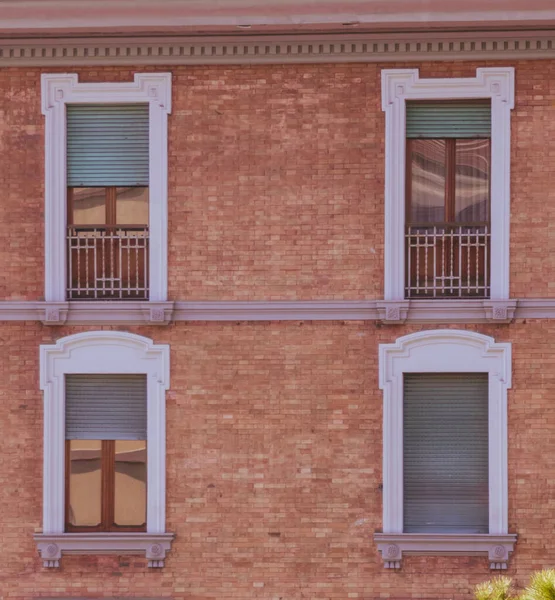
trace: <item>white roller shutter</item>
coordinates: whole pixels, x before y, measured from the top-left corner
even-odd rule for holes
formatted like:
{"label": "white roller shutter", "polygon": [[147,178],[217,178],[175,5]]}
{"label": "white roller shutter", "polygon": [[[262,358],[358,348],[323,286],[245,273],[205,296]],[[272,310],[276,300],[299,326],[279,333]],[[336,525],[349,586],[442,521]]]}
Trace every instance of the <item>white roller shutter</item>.
{"label": "white roller shutter", "polygon": [[147,389],[146,375],[80,375],[66,375],[66,439],[125,440],[147,440]]}

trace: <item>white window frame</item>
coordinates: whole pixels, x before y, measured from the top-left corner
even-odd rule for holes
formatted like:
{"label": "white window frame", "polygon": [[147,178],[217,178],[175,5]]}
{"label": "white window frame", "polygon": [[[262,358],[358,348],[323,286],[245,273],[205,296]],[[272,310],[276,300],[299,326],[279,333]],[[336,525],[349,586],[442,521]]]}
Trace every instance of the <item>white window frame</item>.
{"label": "white window frame", "polygon": [[491,275],[490,300],[509,300],[509,237],[510,215],[510,132],[511,111],[514,107],[514,67],[495,67],[491,68],[477,68],[475,78],[446,78],[420,79],[418,69],[382,69],[382,108],[385,113],[386,124],[385,147],[385,263],[384,296],[385,301],[405,301],[405,185],[406,163],[406,100],[491,99],[491,216],[490,271]]}
{"label": "white window frame", "polygon": [[171,73],[140,73],[134,75],[134,81],[121,83],[79,83],[77,74],[43,74],[41,78],[42,112],[45,117],[45,301],[50,302],[65,302],[67,282],[66,238],[67,216],[66,123],[66,104],[99,103],[148,103],[149,107],[149,302],[163,302],[167,300],[167,206],[168,152],[167,117],[171,110]]}
{"label": "white window frame", "polygon": [[[488,554],[492,568],[506,568],[509,553],[513,548],[517,536],[508,533],[507,436],[507,391],[511,386],[511,343],[496,343],[492,337],[469,331],[448,329],[418,332],[398,338],[394,344],[381,344],[379,348],[379,385],[383,392],[383,533],[374,535],[387,568],[400,568],[402,553],[463,554]],[[488,373],[489,534],[451,534],[403,533],[403,373],[466,373]]]}
{"label": "white window frame", "polygon": [[[35,536],[45,567],[58,567],[62,553],[145,553],[151,567],[161,567],[174,535],[165,533],[165,475],[165,393],[169,386],[169,345],[153,345],[152,340],[135,334],[113,331],[92,331],[61,338],[55,345],[40,345],[40,386],[44,394],[43,533]],[[64,513],[65,503],[65,378],[66,374],[145,374],[147,378],[147,510],[146,533],[103,532],[99,533],[65,533]]]}

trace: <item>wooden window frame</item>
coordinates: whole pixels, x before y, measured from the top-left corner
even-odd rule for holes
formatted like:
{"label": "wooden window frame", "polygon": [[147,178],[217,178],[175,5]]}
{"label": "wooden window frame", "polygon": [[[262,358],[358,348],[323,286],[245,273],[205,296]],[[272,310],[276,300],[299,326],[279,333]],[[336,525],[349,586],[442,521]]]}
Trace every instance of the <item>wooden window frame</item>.
{"label": "wooden window frame", "polygon": [[[491,159],[488,165],[488,184],[487,217],[484,223],[455,221],[456,209],[456,145],[458,140],[488,140],[490,157],[492,150],[491,137],[485,138],[452,138],[406,138],[405,183],[405,221],[407,226],[419,225],[424,226],[444,225],[471,226],[479,224],[486,225],[491,229],[491,191],[492,187],[491,166]],[[440,222],[418,223],[413,223],[411,219],[412,193],[412,150],[414,140],[433,140],[441,140],[445,142],[445,172],[444,221]]]}
{"label": "wooden window frame", "polygon": [[[405,259],[405,297],[409,299],[444,298],[448,299],[473,298],[488,298],[491,294],[491,192],[492,188],[491,165],[492,142],[490,137],[430,137],[406,138],[405,151],[405,231],[404,248],[405,256],[414,256],[416,260]],[[412,200],[413,150],[415,141],[441,141],[444,145],[444,163],[445,175],[443,211],[443,219],[439,221],[414,221],[411,217]],[[456,221],[457,142],[462,141],[487,141],[489,153],[487,176],[488,188],[486,208],[486,219],[482,221]],[[463,249],[457,238],[453,239],[452,234],[461,230],[466,228],[478,243],[479,229],[485,230],[482,235],[483,249],[477,246],[474,257],[470,263],[471,248],[467,250],[466,260],[461,256]],[[435,247],[423,246],[414,248],[411,243],[413,239],[423,239],[413,230],[437,230],[443,230],[443,235],[436,238],[434,233]],[[410,293],[414,285],[419,286],[420,281],[424,281],[423,292]],[[443,285],[429,284],[430,278],[448,283]],[[471,293],[468,291],[470,282],[476,282],[476,291]],[[453,278],[458,278],[459,285],[452,285]],[[476,263],[476,272],[471,270]],[[453,260],[459,267],[453,267]],[[444,270],[447,265],[446,279]]]}
{"label": "wooden window frame", "polygon": [[[131,300],[148,301],[150,296],[151,271],[150,266],[150,224],[117,224],[117,188],[131,189],[138,188],[148,191],[150,206],[150,186],[75,186],[67,187],[67,230],[71,246],[66,253],[67,267],[66,272],[67,299],[77,301],[101,299],[102,300],[127,301]],[[96,224],[74,223],[74,190],[90,188],[104,192],[104,223]],[[139,229],[147,233],[144,238],[144,249],[126,245],[126,232],[132,232]],[[75,241],[84,232],[102,232],[93,248],[87,243],[81,248]],[[95,275],[114,277],[119,274],[120,286],[98,287],[98,280]],[[137,269],[130,268],[129,257],[134,252],[136,261]],[[127,278],[123,277],[126,261],[127,256]],[[81,281],[85,286],[80,290]]]}
{"label": "wooden window frame", "polygon": [[94,187],[100,190],[104,190],[105,196],[105,223],[93,224],[82,225],[87,228],[104,228],[108,229],[127,228],[149,227],[149,223],[127,224],[117,224],[117,189],[122,187],[125,188],[144,188],[149,189],[149,186],[76,186],[67,187],[67,222],[68,226],[74,226],[79,227],[81,224],[74,222],[74,191],[78,189]]}
{"label": "wooden window frame", "polygon": [[146,532],[146,510],[145,514],[145,521],[142,525],[124,526],[115,524],[115,469],[116,465],[115,454],[115,445],[117,440],[101,440],[101,452],[100,456],[101,472],[101,516],[100,523],[95,526],[79,526],[73,525],[69,522],[70,506],[70,474],[71,470],[70,445],[72,440],[66,439],[65,444],[65,531],[69,533],[76,532]]}

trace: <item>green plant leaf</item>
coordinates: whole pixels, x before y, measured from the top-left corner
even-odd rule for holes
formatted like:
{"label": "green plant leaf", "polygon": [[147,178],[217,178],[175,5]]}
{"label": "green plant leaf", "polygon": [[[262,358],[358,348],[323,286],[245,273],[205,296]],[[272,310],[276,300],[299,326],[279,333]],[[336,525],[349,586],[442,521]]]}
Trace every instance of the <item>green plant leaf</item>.
{"label": "green plant leaf", "polygon": [[475,588],[475,596],[476,600],[514,600],[512,585],[512,580],[507,577],[498,577],[478,585]]}
{"label": "green plant leaf", "polygon": [[521,597],[521,600],[555,600],[555,569],[547,569],[538,572],[533,575],[529,586],[524,591]]}

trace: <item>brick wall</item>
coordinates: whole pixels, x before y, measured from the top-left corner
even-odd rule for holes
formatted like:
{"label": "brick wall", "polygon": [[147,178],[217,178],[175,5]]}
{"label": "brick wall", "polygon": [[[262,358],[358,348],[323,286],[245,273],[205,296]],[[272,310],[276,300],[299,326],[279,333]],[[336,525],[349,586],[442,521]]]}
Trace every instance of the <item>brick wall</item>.
{"label": "brick wall", "polygon": [[[38,345],[81,330],[76,328],[46,328],[39,325],[4,325],[1,332],[7,351],[0,355],[0,478],[1,598],[19,600],[43,596],[128,597],[167,597],[186,600],[265,600],[411,598],[471,598],[471,586],[491,576],[484,557],[405,557],[401,573],[385,570],[371,537],[381,526],[381,442],[382,400],[377,381],[377,343],[391,342],[417,327],[383,327],[361,322],[291,322],[287,323],[176,324],[166,329],[138,328],[132,331],[171,345],[171,388],[168,394],[167,525],[177,537],[163,571],[148,570],[143,557],[64,557],[60,571],[43,569],[31,536],[41,525],[42,447],[42,401],[38,386]],[[546,538],[554,525],[555,478],[553,468],[555,413],[551,407],[555,386],[551,340],[555,327],[552,321],[533,321],[506,326],[483,326],[471,328],[514,345],[514,384],[509,393],[509,529],[520,536],[508,573],[524,584],[532,569],[554,564],[555,548]]]}
{"label": "brick wall", "polygon": [[[169,293],[172,300],[371,299],[383,296],[383,249],[384,123],[380,95],[380,69],[400,66],[379,64],[206,67],[163,67],[152,70],[173,72],[173,108],[169,130]],[[555,179],[550,148],[555,132],[555,60],[497,63],[419,64],[422,76],[473,76],[476,66],[511,65],[516,66],[516,107],[513,113],[511,264],[511,295],[515,297],[546,297],[554,293],[555,279],[550,256],[555,247]],[[0,163],[0,299],[41,299],[43,292],[43,118],[40,112],[40,69],[3,69],[0,74],[0,149],[4,158]],[[132,80],[132,69],[101,68],[90,71],[76,70],[83,81]]]}
{"label": "brick wall", "polygon": [[[42,484],[42,409],[38,381],[38,346],[83,329],[44,327],[37,323],[1,324],[0,386],[0,536],[3,552],[0,570],[0,600],[25,600],[36,597],[169,597],[180,600],[329,600],[393,598],[470,599],[472,586],[490,576],[486,558],[406,557],[401,573],[384,570],[371,536],[381,525],[381,399],[377,379],[377,346],[418,329],[414,327],[381,327],[369,322],[285,322],[277,323],[179,323],[166,328],[140,328],[131,330],[171,345],[172,383],[168,398],[168,529],[178,535],[163,571],[146,570],[144,558],[64,557],[61,570],[43,570],[31,535],[41,526]],[[386,64],[228,67],[172,67],[174,108],[170,121],[169,268],[170,298],[176,300],[349,299],[380,298],[383,292],[383,114],[380,109],[379,70]],[[555,563],[555,549],[545,540],[552,528],[555,492],[552,394],[555,390],[551,341],[555,322],[530,321],[472,328],[513,344],[514,385],[509,395],[509,523],[520,538],[508,572],[523,584],[532,570]],[[39,299],[43,293],[43,119],[40,113],[40,69],[0,70],[0,186],[0,299]],[[502,62],[516,67],[516,106],[513,117],[511,297],[545,297],[553,294],[555,234],[551,225],[555,190],[550,147],[555,120],[555,61]],[[420,64],[422,76],[473,76],[475,67],[493,63]],[[75,70],[87,81],[131,80],[132,70],[115,69]]]}

